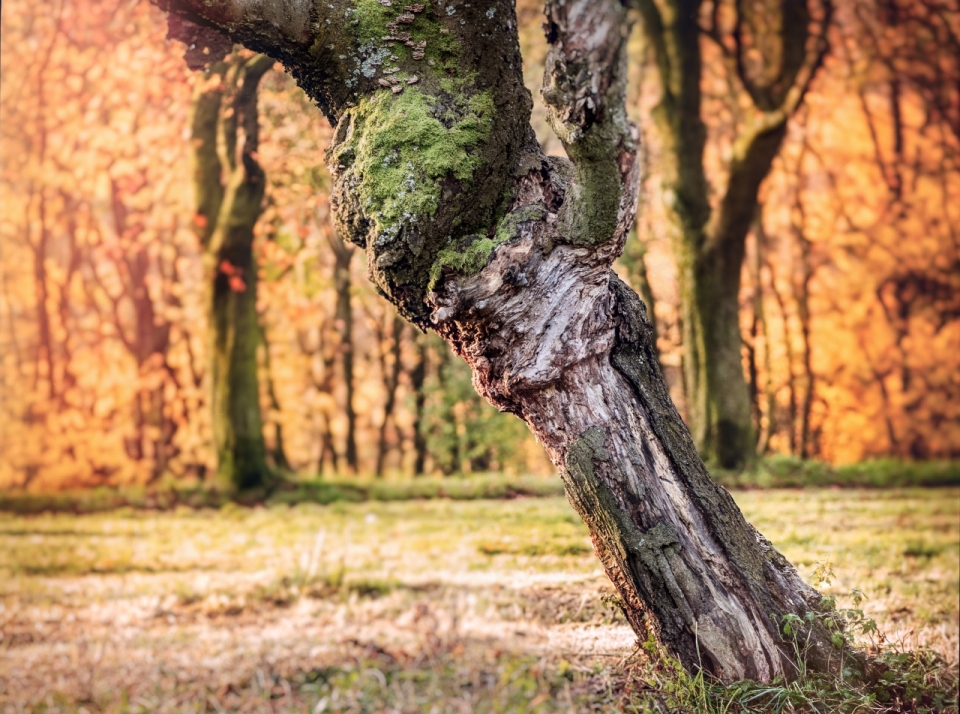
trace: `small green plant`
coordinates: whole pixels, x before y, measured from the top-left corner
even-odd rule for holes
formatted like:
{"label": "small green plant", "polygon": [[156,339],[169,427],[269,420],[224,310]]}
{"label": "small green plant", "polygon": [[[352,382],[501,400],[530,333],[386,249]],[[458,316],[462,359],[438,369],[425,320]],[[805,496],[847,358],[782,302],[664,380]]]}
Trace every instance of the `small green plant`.
{"label": "small green plant", "polygon": [[[885,714],[899,712],[938,714],[957,711],[957,671],[931,650],[903,651],[888,641],[861,608],[866,596],[859,588],[850,592],[852,607],[839,609],[835,596],[822,595],[818,612],[808,612],[801,616],[789,613],[777,618],[781,635],[793,648],[796,671],[792,679],[780,678],[769,684],[745,680],[728,684],[717,683],[701,671],[691,674],[675,659],[662,652],[651,635],[637,650],[646,654],[648,662],[639,672],[635,669],[626,676],[643,678],[645,689],[620,711],[647,712],[701,712],[705,714],[789,713],[834,714]],[[815,627],[824,627],[829,631],[841,664],[832,674],[810,671],[805,664],[811,643],[809,638]],[[835,577],[832,564],[823,562],[818,563],[811,580],[818,589]]]}

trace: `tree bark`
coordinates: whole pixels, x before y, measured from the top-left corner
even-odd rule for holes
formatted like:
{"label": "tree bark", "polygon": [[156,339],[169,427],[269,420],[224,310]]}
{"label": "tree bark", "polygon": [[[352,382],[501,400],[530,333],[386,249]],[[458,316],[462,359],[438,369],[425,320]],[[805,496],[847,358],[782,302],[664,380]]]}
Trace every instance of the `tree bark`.
{"label": "tree bark", "polygon": [[[756,210],[759,188],[782,144],[789,118],[799,105],[826,52],[826,31],[832,11],[830,0],[820,2],[819,35],[808,49],[811,15],[807,0],[737,4],[731,27],[721,26],[717,4],[706,35],[714,40],[729,69],[753,105],[753,115],[734,138],[725,184],[710,188],[703,163],[707,133],[702,114],[701,0],[637,0],[647,41],[653,48],[663,96],[653,115],[664,147],[662,179],[679,279],[684,352],[683,371],[688,420],[701,456],[725,468],[742,467],[755,456],[756,440],[752,427],[750,394],[743,373],[739,319],[739,287],[747,233]],[[711,192],[720,197],[715,207],[711,208]]]}
{"label": "tree bark", "polygon": [[260,342],[260,329],[256,307],[257,267],[253,252],[254,226],[261,213],[265,176],[256,159],[258,143],[257,86],[263,75],[273,66],[273,60],[263,55],[248,58],[235,53],[227,62],[214,57],[209,76],[199,81],[192,126],[195,151],[195,185],[198,209],[195,222],[202,246],[207,290],[208,350],[212,427],[217,464],[217,479],[237,490],[264,487],[269,477],[263,432],[256,351]]}
{"label": "tree bark", "polygon": [[[596,551],[620,595],[628,620],[640,636],[649,631],[690,670],[702,668],[726,681],[749,677],[766,680],[796,672],[793,645],[782,638],[776,617],[820,610],[819,596],[801,581],[794,568],[746,522],[729,494],[710,480],[689,433],[670,400],[656,357],[643,304],[610,270],[633,221],[637,195],[636,129],[627,121],[624,107],[626,43],[631,17],[619,1],[559,0],[548,4],[546,29],[549,45],[543,92],[551,122],[571,160],[543,156],[529,126],[531,100],[523,85],[515,13],[511,0],[480,4],[451,0],[441,12],[433,4],[390,8],[374,0],[350,3],[334,0],[310,7],[291,0],[268,5],[190,0],[174,7],[282,60],[337,126],[328,158],[335,181],[336,220],[341,234],[365,248],[372,281],[410,320],[434,328],[472,367],[476,389],[499,409],[517,414],[528,424],[561,472],[569,499],[589,526]],[[840,662],[825,626],[812,620],[805,663],[812,669],[831,669]]]}

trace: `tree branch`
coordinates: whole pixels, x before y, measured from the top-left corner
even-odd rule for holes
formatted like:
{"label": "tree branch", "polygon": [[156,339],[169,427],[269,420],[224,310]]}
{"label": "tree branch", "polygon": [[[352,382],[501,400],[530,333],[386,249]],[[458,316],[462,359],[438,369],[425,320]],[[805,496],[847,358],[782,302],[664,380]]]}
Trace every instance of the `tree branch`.
{"label": "tree branch", "polygon": [[542,94],[547,107],[548,118],[574,164],[575,175],[558,219],[560,234],[573,244],[599,244],[612,239],[616,232],[622,193],[626,190],[637,191],[636,182],[631,187],[628,177],[636,163],[637,129],[627,120],[625,109],[626,79],[626,45],[632,23],[624,6],[612,0],[553,0],[546,5],[547,22],[545,26],[550,49],[546,58]]}
{"label": "tree branch", "polygon": [[[779,105],[761,112],[740,134],[734,143],[727,181],[720,204],[712,217],[702,253],[714,255],[724,250],[733,242],[741,242],[746,235],[755,212],[759,188],[780,148],[790,118],[798,109],[818,70],[822,65],[829,47],[827,36],[832,18],[833,9],[832,0],[822,0],[823,14],[819,23],[819,32],[805,61],[795,70],[781,68],[777,76],[793,75],[793,81],[783,93]],[[772,88],[751,84],[743,69],[738,72],[746,89],[759,109],[770,105]],[[804,25],[803,36],[808,36]],[[794,4],[786,1],[784,6]]]}

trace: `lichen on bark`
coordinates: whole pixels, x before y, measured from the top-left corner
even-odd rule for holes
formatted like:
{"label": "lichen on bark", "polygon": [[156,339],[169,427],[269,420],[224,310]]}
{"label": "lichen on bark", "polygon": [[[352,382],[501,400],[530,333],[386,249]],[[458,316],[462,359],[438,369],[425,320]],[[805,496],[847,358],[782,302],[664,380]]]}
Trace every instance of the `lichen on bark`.
{"label": "lichen on bark", "polygon": [[541,204],[530,204],[509,212],[502,218],[493,237],[472,235],[451,244],[439,252],[435,261],[431,267],[428,290],[433,291],[445,269],[449,268],[463,276],[472,276],[477,274],[488,262],[493,251],[497,246],[515,237],[521,224],[527,222],[543,220],[547,214],[547,208]]}

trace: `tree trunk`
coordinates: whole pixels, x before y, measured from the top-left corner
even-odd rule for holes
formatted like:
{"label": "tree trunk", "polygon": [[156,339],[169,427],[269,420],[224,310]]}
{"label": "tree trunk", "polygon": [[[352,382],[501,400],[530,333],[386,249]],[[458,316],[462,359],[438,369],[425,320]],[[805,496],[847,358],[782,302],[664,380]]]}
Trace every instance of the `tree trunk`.
{"label": "tree trunk", "polygon": [[426,399],[425,386],[428,358],[426,334],[415,334],[415,346],[416,360],[410,374],[411,387],[414,398],[414,416],[413,435],[414,457],[413,471],[414,475],[423,475],[425,470],[427,451],[427,446],[423,423]]}
{"label": "tree trunk", "polygon": [[[491,403],[524,419],[561,470],[568,496],[590,529],[595,549],[622,599],[626,616],[639,635],[651,631],[690,670],[701,668],[727,681],[749,676],[765,680],[796,672],[793,645],[782,638],[776,617],[820,610],[819,595],[801,581],[793,567],[748,525],[729,494],[710,480],[688,431],[671,403],[656,357],[642,303],[611,271],[633,221],[637,192],[636,129],[626,121],[624,105],[628,12],[618,1],[570,0],[548,4],[546,29],[549,44],[543,92],[549,117],[571,160],[543,156],[529,126],[531,100],[523,85],[514,7],[510,0],[475,3],[452,0],[441,13],[433,6],[388,7],[372,0],[349,4],[336,0],[307,8],[291,1],[264,5],[225,1],[212,9],[200,0],[174,5],[230,32],[233,38],[280,57],[337,126],[328,158],[334,178],[334,202],[339,232],[365,248],[372,281],[412,321],[433,327],[473,368],[475,386]],[[816,619],[807,624],[806,666],[822,671],[840,663],[826,628]]]}
{"label": "tree trunk", "polygon": [[684,273],[693,277],[681,282],[681,308],[683,315],[684,375],[687,398],[687,415],[701,454],[724,468],[741,468],[752,460],[756,446],[752,423],[749,391],[744,377],[739,320],[740,271],[745,247],[744,238],[731,242],[730,249],[707,253],[698,257],[692,270]]}
{"label": "tree trunk", "polygon": [[[819,35],[807,48],[812,16],[807,1],[782,0],[756,9],[755,4],[737,3],[731,27],[722,27],[715,7],[711,25],[704,31],[700,24],[701,0],[637,0],[647,41],[653,49],[661,86],[661,100],[653,115],[664,147],[662,179],[679,278],[684,355],[683,368],[688,420],[701,456],[726,468],[741,467],[754,458],[756,446],[751,417],[750,395],[743,373],[739,324],[739,291],[746,236],[756,208],[759,188],[780,148],[790,116],[797,108],[826,51],[826,31],[832,11],[830,0],[820,2]],[[720,45],[731,83],[739,82],[741,97],[733,93],[727,100],[735,117],[745,96],[752,103],[750,120],[735,128],[724,185],[710,188],[703,162],[707,134],[701,107],[702,35]],[[720,197],[711,209],[711,192]]]}
{"label": "tree trunk", "polygon": [[279,419],[281,408],[277,395],[273,378],[272,364],[270,356],[270,345],[266,326],[261,324],[260,339],[263,350],[263,364],[266,381],[267,392],[270,408],[274,414],[273,425],[273,441],[269,453],[273,468],[285,471],[292,471],[291,466],[285,452],[282,424]]}
{"label": "tree trunk", "polygon": [[344,389],[344,412],[346,423],[344,458],[348,471],[354,475],[360,470],[356,440],[356,426],[357,420],[354,404],[355,381],[354,376],[353,314],[351,288],[351,263],[355,249],[333,236],[327,236],[335,256],[334,273],[334,288],[336,296],[334,319],[335,330],[339,338],[337,349],[340,356]]}
{"label": "tree trunk", "polygon": [[[404,323],[399,316],[393,315],[389,318],[390,332],[388,337],[385,329],[377,329],[379,358],[384,394],[383,418],[379,427],[377,451],[374,474],[378,478],[383,477],[389,447],[388,430],[392,422],[395,428],[394,415],[397,391],[402,370],[401,349],[401,339]],[[385,343],[388,339],[390,344],[388,349]]]}
{"label": "tree trunk", "polygon": [[755,254],[752,268],[755,287],[755,297],[754,308],[759,324],[764,346],[764,356],[763,360],[764,380],[762,389],[758,388],[758,402],[760,392],[765,396],[765,403],[763,409],[758,408],[761,416],[765,408],[766,414],[766,423],[762,424],[762,418],[758,418],[757,422],[760,429],[758,442],[760,455],[768,453],[771,436],[777,431],[776,409],[776,399],[773,387],[772,372],[771,340],[764,302],[762,270],[767,243],[762,216],[762,205],[759,205],[754,224]]}
{"label": "tree trunk", "polygon": [[236,490],[264,487],[268,477],[259,390],[257,355],[260,333],[256,303],[257,267],[253,252],[254,226],[261,213],[265,177],[255,158],[258,145],[257,85],[274,61],[264,56],[244,57],[237,53],[228,61],[215,62],[208,77],[199,81],[193,120],[193,137],[195,145],[195,181],[198,209],[195,223],[200,236],[206,277],[209,339],[208,350],[212,426],[218,479]]}

